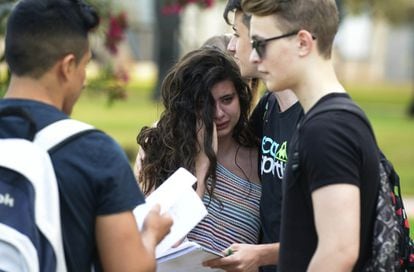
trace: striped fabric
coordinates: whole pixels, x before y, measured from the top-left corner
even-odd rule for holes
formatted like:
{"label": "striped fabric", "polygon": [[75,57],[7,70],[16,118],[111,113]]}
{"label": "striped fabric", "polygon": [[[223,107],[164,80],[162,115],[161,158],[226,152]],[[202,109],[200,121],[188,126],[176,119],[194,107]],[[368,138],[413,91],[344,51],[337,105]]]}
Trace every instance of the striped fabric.
{"label": "striped fabric", "polygon": [[260,227],[259,207],[261,192],[261,185],[252,183],[235,175],[218,163],[217,168],[217,182],[213,194],[213,198],[210,198],[207,193],[203,196],[203,201],[207,208],[209,214],[187,235],[187,239],[195,241],[201,245],[221,252],[233,243],[238,243],[257,244],[259,235]]}

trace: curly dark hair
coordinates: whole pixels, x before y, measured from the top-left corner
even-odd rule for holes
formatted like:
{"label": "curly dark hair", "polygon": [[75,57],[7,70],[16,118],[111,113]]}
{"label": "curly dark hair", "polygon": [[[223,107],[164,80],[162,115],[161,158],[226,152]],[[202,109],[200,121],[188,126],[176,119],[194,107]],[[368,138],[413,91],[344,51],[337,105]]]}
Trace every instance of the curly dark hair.
{"label": "curly dark hair", "polygon": [[[205,124],[204,150],[210,162],[210,166],[204,181],[209,194],[212,195],[216,182],[216,174],[217,158],[212,148],[215,106],[215,101],[211,94],[211,90],[214,85],[225,80],[232,81],[239,97],[241,114],[232,136],[239,145],[249,147],[257,146],[258,142],[256,138],[248,127],[248,120],[252,96],[249,86],[242,78],[238,67],[232,58],[219,50],[212,48],[202,48],[186,54],[168,73],[162,84],[162,99],[165,109],[155,127],[143,127],[137,137],[137,143],[146,151],[139,177],[143,192],[147,194],[159,186],[175,171],[181,166],[194,173],[196,156],[201,147],[197,141],[197,120],[201,120]],[[212,185],[207,187],[207,180],[210,176]]]}

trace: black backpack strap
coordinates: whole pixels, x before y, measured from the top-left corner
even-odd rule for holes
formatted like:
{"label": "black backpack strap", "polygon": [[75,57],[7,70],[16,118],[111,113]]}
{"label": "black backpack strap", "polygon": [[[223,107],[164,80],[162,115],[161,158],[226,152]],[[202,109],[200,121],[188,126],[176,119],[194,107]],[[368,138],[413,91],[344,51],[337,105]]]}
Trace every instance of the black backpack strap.
{"label": "black backpack strap", "polygon": [[[367,125],[370,130],[375,142],[376,142],[375,135],[373,131],[372,127],[368,119],[365,114],[360,107],[355,104],[349,97],[343,96],[337,96],[320,102],[319,103],[316,108],[312,109],[305,114],[303,118],[297,126],[297,136],[293,145],[293,152],[290,156],[292,173],[295,180],[298,180],[300,176],[300,158],[299,145],[301,132],[301,128],[310,120],[314,117],[322,113],[332,111],[344,111],[349,112],[357,116]],[[382,159],[383,155],[378,147]]]}
{"label": "black backpack strap", "polygon": [[20,107],[10,106],[11,107],[7,107],[0,109],[0,118],[4,117],[8,117],[12,116],[19,117],[27,122],[29,126],[28,140],[33,141],[34,138],[37,131],[37,129],[36,125],[34,121],[26,111]]}
{"label": "black backpack strap", "polygon": [[337,96],[321,102],[315,109],[311,109],[305,116],[301,125],[302,126],[313,117],[319,114],[330,111],[344,111],[352,113],[360,118],[369,128],[375,140],[375,135],[374,135],[372,127],[367,117],[360,107],[355,104],[350,98],[342,96]]}
{"label": "black backpack strap", "polygon": [[[303,121],[302,125],[307,121],[311,119],[312,117],[324,112],[331,111],[344,111],[349,112],[357,116],[367,125],[370,130],[378,149],[380,161],[384,167],[387,173],[396,173],[390,161],[386,157],[381,150],[378,145],[375,136],[374,131],[367,117],[360,107],[359,107],[348,98],[347,97],[339,96],[340,97],[335,97],[323,102],[315,109],[310,111]],[[399,178],[394,185],[398,185],[399,190]]]}
{"label": "black backpack strap", "polygon": [[[266,95],[265,101],[264,105],[265,109],[263,113],[262,120],[264,122],[268,120],[270,112],[274,109],[269,107],[271,97],[273,94],[272,92],[268,91],[268,93]],[[274,107],[277,106],[278,106],[278,102],[276,101],[277,102],[270,106]]]}

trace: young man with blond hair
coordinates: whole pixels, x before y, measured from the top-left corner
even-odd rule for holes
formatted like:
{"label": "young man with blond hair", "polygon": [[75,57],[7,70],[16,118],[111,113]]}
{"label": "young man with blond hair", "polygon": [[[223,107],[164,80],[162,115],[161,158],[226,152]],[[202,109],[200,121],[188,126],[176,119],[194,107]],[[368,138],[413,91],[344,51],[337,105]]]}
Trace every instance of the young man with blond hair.
{"label": "young man with blond hair", "polygon": [[[310,119],[294,134],[290,148],[295,147],[295,158],[289,158],[284,181],[281,238],[281,246],[279,258],[279,271],[360,271],[371,255],[371,243],[379,175],[379,157],[374,138],[369,128],[360,117],[347,111],[331,110],[319,114]],[[332,45],[338,26],[338,14],[335,0],[292,0],[288,1],[262,0],[244,0],[242,8],[246,12],[252,14],[250,34],[252,39],[252,51],[249,59],[257,65],[259,71],[268,88],[272,90],[292,89],[304,109],[306,116],[336,98],[351,99],[337,78],[331,61]]]}

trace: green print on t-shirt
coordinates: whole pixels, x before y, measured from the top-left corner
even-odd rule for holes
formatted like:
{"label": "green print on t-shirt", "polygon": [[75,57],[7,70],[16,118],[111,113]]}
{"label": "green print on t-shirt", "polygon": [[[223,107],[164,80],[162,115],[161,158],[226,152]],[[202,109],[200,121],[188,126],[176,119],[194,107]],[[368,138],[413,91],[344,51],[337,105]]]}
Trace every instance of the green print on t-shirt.
{"label": "green print on t-shirt", "polygon": [[277,176],[281,180],[283,176],[286,165],[287,159],[287,140],[281,145],[279,144],[269,137],[264,136],[262,140],[262,144],[261,148],[262,152],[261,165],[261,175],[265,174],[272,173],[272,175]]}

